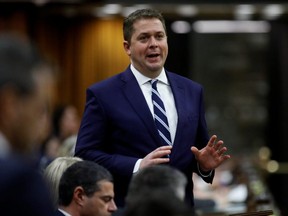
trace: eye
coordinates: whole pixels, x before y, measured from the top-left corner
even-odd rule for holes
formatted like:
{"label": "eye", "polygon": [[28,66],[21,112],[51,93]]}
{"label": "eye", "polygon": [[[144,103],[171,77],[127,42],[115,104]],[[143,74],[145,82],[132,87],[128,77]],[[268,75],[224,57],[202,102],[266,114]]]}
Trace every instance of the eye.
{"label": "eye", "polygon": [[161,40],[165,38],[165,35],[163,34],[157,34],[155,38],[158,40]]}
{"label": "eye", "polygon": [[146,35],[140,35],[138,39],[139,41],[144,42],[148,41],[148,38],[150,38]]}
{"label": "eye", "polygon": [[106,197],[102,197],[102,200],[106,203],[110,202],[112,199],[112,197],[108,196],[104,196]]}

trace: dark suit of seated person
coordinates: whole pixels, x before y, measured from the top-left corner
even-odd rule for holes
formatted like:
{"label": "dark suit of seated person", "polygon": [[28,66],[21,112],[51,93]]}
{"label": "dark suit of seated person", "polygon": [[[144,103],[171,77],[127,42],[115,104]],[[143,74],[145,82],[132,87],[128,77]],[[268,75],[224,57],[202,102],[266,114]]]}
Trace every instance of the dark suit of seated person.
{"label": "dark suit of seated person", "polygon": [[55,214],[57,216],[65,216],[69,215],[74,216],[74,215],[81,216],[110,216],[113,212],[117,210],[114,200],[114,189],[113,180],[112,176],[108,170],[94,162],[88,161],[80,161],[73,164],[64,171],[60,180],[59,187],[59,207]]}

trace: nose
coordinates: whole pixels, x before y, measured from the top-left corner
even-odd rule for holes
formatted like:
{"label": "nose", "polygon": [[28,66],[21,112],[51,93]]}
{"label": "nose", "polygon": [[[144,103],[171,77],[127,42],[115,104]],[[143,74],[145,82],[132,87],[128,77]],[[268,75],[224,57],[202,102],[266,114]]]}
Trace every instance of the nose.
{"label": "nose", "polygon": [[111,212],[115,212],[117,209],[117,207],[114,201],[115,200],[111,200],[110,204],[109,205],[109,211]]}
{"label": "nose", "polygon": [[151,37],[150,40],[150,46],[153,47],[157,47],[158,45],[158,43],[156,39],[154,38],[156,37]]}

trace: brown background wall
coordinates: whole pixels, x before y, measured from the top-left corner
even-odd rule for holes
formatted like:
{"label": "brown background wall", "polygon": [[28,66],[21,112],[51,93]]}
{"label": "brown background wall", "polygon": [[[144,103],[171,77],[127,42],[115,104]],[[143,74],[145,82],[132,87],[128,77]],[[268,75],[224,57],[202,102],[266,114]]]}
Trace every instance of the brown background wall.
{"label": "brown background wall", "polygon": [[129,59],[126,54],[123,48],[122,23],[122,18],[112,19],[101,19],[90,17],[70,18],[59,16],[48,16],[37,13],[30,9],[28,10],[14,10],[9,13],[4,14],[0,14],[0,32],[11,31],[17,32],[27,39],[32,39],[46,58],[57,67],[57,85],[55,101],[55,105],[62,104],[72,104],[76,106],[81,114],[84,108],[86,88],[92,84],[125,70],[129,63]]}

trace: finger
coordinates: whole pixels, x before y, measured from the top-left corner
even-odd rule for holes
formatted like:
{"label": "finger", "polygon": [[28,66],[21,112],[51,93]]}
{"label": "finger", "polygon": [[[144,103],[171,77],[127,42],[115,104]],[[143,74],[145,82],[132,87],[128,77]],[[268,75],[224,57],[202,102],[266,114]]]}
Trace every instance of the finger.
{"label": "finger", "polygon": [[231,156],[224,153],[228,150],[225,148],[224,148],[220,151],[219,152],[219,157],[220,157],[222,161],[224,161],[231,158]]}
{"label": "finger", "polygon": [[199,152],[198,148],[197,148],[194,146],[192,146],[191,149],[192,153],[196,156],[200,153]]}
{"label": "finger", "polygon": [[158,148],[153,151],[156,151],[167,150],[171,150],[172,148],[173,147],[169,145],[165,145],[165,146],[158,147]]}
{"label": "finger", "polygon": [[154,152],[153,151],[152,157],[153,159],[162,158],[164,156],[170,155],[171,154],[171,150],[158,150]]}
{"label": "finger", "polygon": [[219,155],[223,155],[227,150],[227,149],[228,148],[224,147],[220,149],[219,148],[218,153]]}
{"label": "finger", "polygon": [[219,158],[220,160],[220,164],[218,165],[220,165],[227,160],[231,158],[231,156],[229,155],[223,155],[225,154],[221,155]]}
{"label": "finger", "polygon": [[220,150],[224,143],[222,140],[220,140],[216,143],[215,143],[213,147],[217,150]]}
{"label": "finger", "polygon": [[155,165],[160,164],[167,163],[171,160],[168,158],[158,158],[151,160],[151,164]]}
{"label": "finger", "polygon": [[229,155],[222,155],[223,159],[226,160],[231,158],[231,156]]}
{"label": "finger", "polygon": [[212,135],[209,141],[208,144],[209,147],[213,147],[217,138],[216,134],[215,136],[214,134],[213,137]]}

